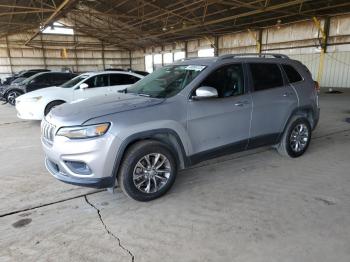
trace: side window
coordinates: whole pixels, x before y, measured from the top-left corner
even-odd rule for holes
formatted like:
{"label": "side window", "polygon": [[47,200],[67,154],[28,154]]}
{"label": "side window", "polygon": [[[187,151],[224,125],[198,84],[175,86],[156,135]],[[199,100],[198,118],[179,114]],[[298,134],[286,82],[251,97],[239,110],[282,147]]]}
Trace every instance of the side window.
{"label": "side window", "polygon": [[202,82],[200,86],[208,86],[216,88],[218,92],[219,97],[227,97],[241,95],[244,93],[244,75],[243,71],[242,64],[232,64],[221,67],[212,73]]}
{"label": "side window", "polygon": [[283,86],[283,80],[282,76],[281,71],[277,64],[269,63],[251,63],[249,65],[251,72],[254,88],[255,91],[257,91],[274,88]]}
{"label": "side window", "polygon": [[65,74],[59,73],[51,75],[49,81],[50,79],[50,83],[54,85],[61,84],[64,82],[65,82]]}
{"label": "side window", "polygon": [[303,80],[303,79],[299,73],[297,72],[295,68],[290,65],[282,65],[283,69],[285,72],[290,83],[293,83],[298,82]]}
{"label": "side window", "polygon": [[139,78],[135,76],[126,74],[111,74],[110,77],[111,85],[128,85],[133,84],[139,80]]}
{"label": "side window", "polygon": [[50,85],[51,81],[50,83],[50,78],[53,76],[49,74],[43,74],[45,75],[41,75],[33,79],[34,80],[34,84],[37,85]]}
{"label": "side window", "polygon": [[85,81],[86,85],[87,83],[89,87],[87,88],[91,88],[100,87],[109,86],[109,75],[107,74],[103,74],[105,75],[98,75],[90,78]]}

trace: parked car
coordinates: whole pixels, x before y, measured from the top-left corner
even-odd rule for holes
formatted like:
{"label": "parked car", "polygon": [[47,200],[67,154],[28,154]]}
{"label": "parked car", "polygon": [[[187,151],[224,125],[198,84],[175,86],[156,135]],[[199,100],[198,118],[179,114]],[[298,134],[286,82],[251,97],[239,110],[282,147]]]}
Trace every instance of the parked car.
{"label": "parked car", "polygon": [[76,74],[61,72],[41,72],[43,73],[38,73],[28,78],[17,84],[7,86],[4,90],[0,91],[0,96],[8,102],[9,104],[14,105],[17,97],[25,93],[31,92],[40,89],[52,86],[60,85],[77,76]]}
{"label": "parked car", "polygon": [[[17,73],[12,76],[8,77],[5,79],[4,80],[3,85],[9,85],[13,83],[13,81],[19,78],[20,78],[23,80],[36,74],[42,72],[47,72],[51,70],[43,69],[31,69],[29,70],[24,70]],[[19,81],[18,81],[16,82],[21,82]]]}
{"label": "parked car", "polygon": [[149,73],[144,71],[136,70],[128,69],[114,68],[110,68],[105,70],[106,71],[123,71],[132,72],[143,76],[147,76]]}
{"label": "parked car", "polygon": [[94,72],[81,74],[60,86],[57,86],[35,91],[21,96],[16,99],[16,108],[18,113],[18,117],[22,119],[35,120],[41,120],[54,107],[63,103],[70,102],[77,100],[81,100],[93,97],[115,93],[120,90],[125,88],[143,78],[143,76],[134,73],[122,71],[111,71],[109,72]]}
{"label": "parked car", "polygon": [[138,201],[148,201],[159,197],[168,191],[174,182],[178,171],[197,163],[221,155],[273,144],[281,154],[291,157],[300,157],[307,149],[311,139],[311,133],[318,123],[319,115],[318,95],[311,74],[304,65],[283,55],[266,55],[257,57],[233,55],[227,55],[216,58],[202,58],[187,60],[164,67],[156,71],[118,95],[102,97],[60,106],[51,111],[42,122],[42,143],[46,156],[46,168],[56,179],[72,184],[92,187],[113,188],[117,183],[128,196]]}

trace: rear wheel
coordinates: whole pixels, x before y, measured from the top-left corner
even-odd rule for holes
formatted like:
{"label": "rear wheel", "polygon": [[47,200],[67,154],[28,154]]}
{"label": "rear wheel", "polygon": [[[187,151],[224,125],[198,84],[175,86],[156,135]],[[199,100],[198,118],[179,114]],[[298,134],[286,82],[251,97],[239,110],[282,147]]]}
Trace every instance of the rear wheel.
{"label": "rear wheel", "polygon": [[52,101],[54,102],[50,102],[46,107],[44,111],[44,112],[45,117],[53,108],[66,102],[62,101]]}
{"label": "rear wheel", "polygon": [[131,146],[127,151],[123,160],[118,176],[118,184],[126,195],[135,200],[140,201],[149,201],[157,198],[165,194],[170,189],[174,182],[177,172],[177,168],[175,159],[170,149],[165,145],[157,141],[148,140],[138,142]]}
{"label": "rear wheel", "polygon": [[283,155],[288,156],[293,158],[298,157],[304,154],[308,147],[311,139],[311,134],[312,130],[309,121],[305,118],[296,118],[289,123],[287,127],[277,148],[278,152]]}
{"label": "rear wheel", "polygon": [[22,95],[22,93],[18,91],[14,90],[13,91],[9,91],[7,94],[6,99],[9,104],[14,105],[15,105],[16,101],[15,100],[18,96]]}

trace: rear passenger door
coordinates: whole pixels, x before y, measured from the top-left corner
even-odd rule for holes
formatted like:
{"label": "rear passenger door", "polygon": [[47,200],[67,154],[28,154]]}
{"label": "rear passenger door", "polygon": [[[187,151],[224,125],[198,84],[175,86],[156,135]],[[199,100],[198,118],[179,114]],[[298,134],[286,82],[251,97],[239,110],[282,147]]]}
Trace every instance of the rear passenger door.
{"label": "rear passenger door", "polygon": [[26,92],[34,91],[36,90],[50,86],[51,81],[50,83],[51,74],[43,74],[34,78],[28,85],[26,89]]}
{"label": "rear passenger door", "polygon": [[128,74],[116,73],[110,75],[110,84],[111,86],[109,90],[112,93],[116,93],[120,90],[122,90],[135,83],[140,80],[140,78],[136,76]]}
{"label": "rear passenger door", "polygon": [[252,92],[253,110],[251,128],[251,138],[249,142],[249,148],[266,145],[273,144],[277,141],[279,135],[283,132],[283,128],[287,120],[298,104],[297,97],[293,89],[284,78],[279,64],[275,63],[249,63],[248,67],[250,71],[250,85]]}

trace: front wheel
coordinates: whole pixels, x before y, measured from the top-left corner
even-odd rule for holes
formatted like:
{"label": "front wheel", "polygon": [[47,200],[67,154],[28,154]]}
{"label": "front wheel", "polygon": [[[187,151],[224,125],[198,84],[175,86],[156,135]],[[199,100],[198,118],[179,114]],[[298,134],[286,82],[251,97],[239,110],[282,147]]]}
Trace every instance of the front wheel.
{"label": "front wheel", "polygon": [[304,154],[308,147],[311,139],[311,134],[312,130],[309,121],[305,118],[296,118],[289,123],[287,127],[277,148],[278,152],[283,155],[288,156],[293,158],[298,157]]}
{"label": "front wheel", "polygon": [[174,182],[177,172],[177,167],[175,159],[170,149],[165,145],[157,141],[150,140],[146,140],[135,143],[128,149],[123,160],[118,176],[118,184],[126,195],[135,200],[140,201],[149,201],[157,198],[165,194],[170,189]]}
{"label": "front wheel", "polygon": [[14,106],[16,102],[16,98],[21,95],[22,95],[22,93],[18,91],[12,90],[14,91],[9,91],[6,97],[7,102],[12,105]]}

